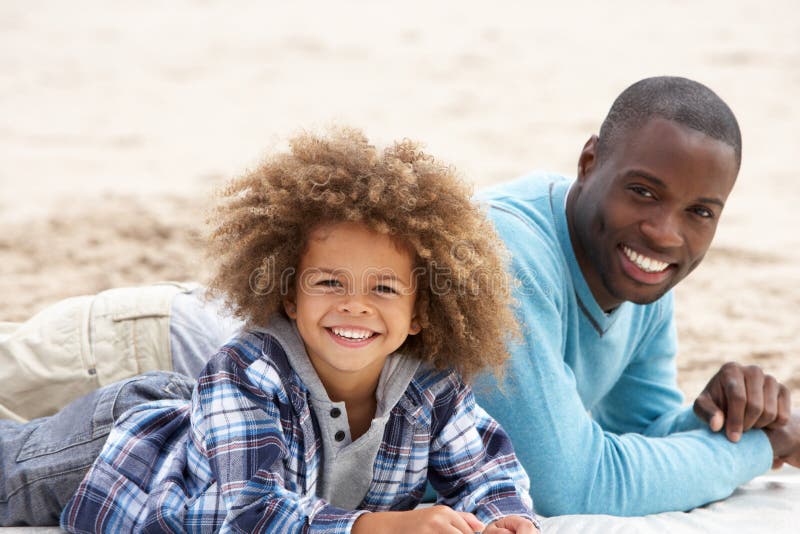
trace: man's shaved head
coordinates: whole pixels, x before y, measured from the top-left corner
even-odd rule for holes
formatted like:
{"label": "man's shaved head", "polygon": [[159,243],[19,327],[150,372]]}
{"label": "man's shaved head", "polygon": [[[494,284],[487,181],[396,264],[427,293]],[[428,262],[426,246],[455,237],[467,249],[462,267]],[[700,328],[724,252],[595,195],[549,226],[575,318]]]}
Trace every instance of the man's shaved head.
{"label": "man's shaved head", "polygon": [[614,102],[601,127],[598,142],[597,156],[600,161],[613,151],[615,144],[627,131],[640,127],[653,118],[657,117],[676,122],[727,144],[734,148],[737,170],[741,163],[742,140],[738,123],[731,109],[717,94],[703,84],[685,78],[663,76],[644,79],[633,84],[620,94]]}

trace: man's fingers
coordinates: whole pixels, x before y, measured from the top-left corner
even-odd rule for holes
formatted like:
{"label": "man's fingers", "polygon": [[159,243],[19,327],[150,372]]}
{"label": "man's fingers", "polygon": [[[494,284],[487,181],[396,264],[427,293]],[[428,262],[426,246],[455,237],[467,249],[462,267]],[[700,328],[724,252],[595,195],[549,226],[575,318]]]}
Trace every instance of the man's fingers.
{"label": "man's fingers", "polygon": [[717,432],[723,427],[724,421],[724,414],[720,407],[715,404],[709,392],[704,391],[695,400],[693,408],[695,413],[699,418],[707,423],[713,432]]}
{"label": "man's fingers", "polygon": [[791,416],[791,411],[792,407],[791,402],[791,392],[788,387],[782,384],[779,384],[779,393],[777,405],[777,412],[776,417],[772,425],[782,426],[787,424]]}
{"label": "man's fingers", "polygon": [[[756,366],[749,366],[744,369],[743,377],[746,391],[745,404],[742,422],[742,433],[750,430],[761,418],[764,411],[765,401],[768,396],[765,390],[765,376],[762,370]],[[771,393],[774,397],[770,400],[777,402],[777,389]]]}
{"label": "man's fingers", "polygon": [[781,387],[777,380],[772,375],[765,375],[763,389],[763,410],[758,420],[754,423],[753,427],[758,428],[763,428],[776,422],[779,410],[780,394]]}
{"label": "man's fingers", "polygon": [[740,369],[736,366],[730,366],[724,375],[722,385],[727,407],[725,415],[725,428],[728,439],[733,442],[738,442],[742,435],[745,413],[745,409],[747,402],[747,392],[744,378]]}

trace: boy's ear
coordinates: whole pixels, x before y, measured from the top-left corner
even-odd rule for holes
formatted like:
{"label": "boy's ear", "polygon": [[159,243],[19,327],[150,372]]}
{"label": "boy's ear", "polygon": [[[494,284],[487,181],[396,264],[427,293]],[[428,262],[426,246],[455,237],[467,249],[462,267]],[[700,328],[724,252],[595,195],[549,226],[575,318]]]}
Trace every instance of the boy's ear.
{"label": "boy's ear", "polygon": [[581,182],[585,181],[587,177],[593,170],[597,163],[597,155],[596,153],[598,141],[599,140],[597,135],[592,135],[587,141],[584,146],[579,157],[577,179]]}
{"label": "boy's ear", "polygon": [[297,319],[297,313],[296,304],[293,297],[285,297],[283,300],[283,304],[285,312],[290,319]]}
{"label": "boy's ear", "polygon": [[411,321],[408,333],[410,334],[408,335],[415,335],[419,333],[422,329],[421,326],[416,318],[416,316],[414,316]]}

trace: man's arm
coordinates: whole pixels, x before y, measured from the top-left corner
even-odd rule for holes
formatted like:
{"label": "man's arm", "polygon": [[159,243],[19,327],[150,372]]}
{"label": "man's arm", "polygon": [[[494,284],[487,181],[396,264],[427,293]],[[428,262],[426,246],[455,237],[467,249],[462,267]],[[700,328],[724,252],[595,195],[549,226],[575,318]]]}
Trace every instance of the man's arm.
{"label": "man's arm", "polygon": [[660,315],[644,325],[640,337],[642,341],[632,360],[627,366],[612,389],[592,409],[592,416],[604,430],[616,434],[635,433],[653,437],[664,437],[677,432],[700,429],[706,425],[693,414],[691,409],[682,407],[683,395],[677,385],[677,372],[675,360],[677,349],[677,337],[673,314],[673,293],[667,293],[660,302]]}
{"label": "man's arm", "polygon": [[552,256],[553,243],[548,243],[529,226],[514,216],[494,211],[493,218],[514,259],[512,270],[522,282],[516,294],[521,304],[518,311],[523,331],[522,345],[512,347],[512,359],[508,365],[502,393],[482,394],[488,391],[486,382],[475,387],[479,403],[500,422],[511,437],[519,458],[533,480],[531,492],[538,511],[546,515],[577,513],[601,513],[619,515],[642,515],[671,510],[686,510],[727,496],[740,484],[767,470],[771,460],[771,449],[763,431],[747,433],[738,444],[730,443],[722,436],[700,429],[657,438],[632,433],[619,435],[605,430],[587,414],[576,389],[575,377],[564,359],[565,343],[559,299],[563,288],[554,286],[552,273],[563,268]]}

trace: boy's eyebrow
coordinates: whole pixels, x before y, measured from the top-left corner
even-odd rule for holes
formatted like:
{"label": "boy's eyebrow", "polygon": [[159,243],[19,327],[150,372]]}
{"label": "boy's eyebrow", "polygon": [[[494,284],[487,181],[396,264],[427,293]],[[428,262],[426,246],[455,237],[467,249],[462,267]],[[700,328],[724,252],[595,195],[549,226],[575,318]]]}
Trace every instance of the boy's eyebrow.
{"label": "boy's eyebrow", "polygon": [[[645,171],[637,169],[627,171],[624,175],[625,178],[641,178],[662,189],[669,189],[666,183],[660,179]],[[724,202],[718,198],[708,197],[701,197],[696,199],[697,202],[717,205],[721,208],[724,208]]]}
{"label": "boy's eyebrow", "polygon": [[[383,280],[389,279],[393,281],[397,281],[406,286],[409,286],[409,283],[398,276],[389,268],[385,273],[376,268],[374,271],[369,271],[369,274],[374,274],[378,276]],[[313,270],[323,274],[338,276],[343,274],[348,270],[340,268],[314,267]]]}
{"label": "boy's eyebrow", "polygon": [[379,274],[381,280],[390,279],[388,280],[396,281],[406,286],[410,285],[404,280],[395,274],[396,273],[390,272],[392,273],[384,274]]}

